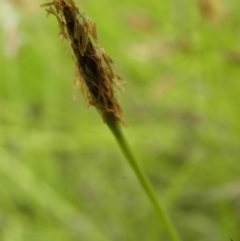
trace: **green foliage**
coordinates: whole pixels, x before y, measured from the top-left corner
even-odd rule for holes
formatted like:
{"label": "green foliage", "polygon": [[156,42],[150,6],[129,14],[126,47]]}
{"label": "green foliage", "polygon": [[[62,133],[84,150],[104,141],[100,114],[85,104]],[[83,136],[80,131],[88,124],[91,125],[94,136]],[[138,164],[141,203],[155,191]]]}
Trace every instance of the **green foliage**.
{"label": "green foliage", "polygon": [[[165,1],[126,1],[95,0],[93,1],[78,1],[80,6],[97,24],[99,41],[106,51],[121,68],[116,68],[127,83],[125,89],[120,95],[128,126],[125,130],[128,139],[161,198],[163,198],[180,233],[184,240],[227,241],[240,239],[239,225],[240,221],[239,196],[240,117],[239,106],[240,73],[239,56],[239,9],[237,0],[228,1],[224,7],[225,16],[219,24],[214,24],[201,16],[196,1],[189,2]],[[59,31],[55,19],[50,16],[48,20],[42,8],[33,13],[23,4],[12,8],[20,16],[19,25],[15,31],[15,37],[23,40],[15,57],[6,55],[4,51],[8,39],[6,30],[0,31],[0,67],[0,236],[2,241],[60,241],[157,240],[166,240],[152,209],[145,197],[134,175],[126,163],[113,138],[99,116],[93,108],[87,109],[79,92],[77,101],[73,101],[74,64],[68,44],[60,41],[57,35]]]}

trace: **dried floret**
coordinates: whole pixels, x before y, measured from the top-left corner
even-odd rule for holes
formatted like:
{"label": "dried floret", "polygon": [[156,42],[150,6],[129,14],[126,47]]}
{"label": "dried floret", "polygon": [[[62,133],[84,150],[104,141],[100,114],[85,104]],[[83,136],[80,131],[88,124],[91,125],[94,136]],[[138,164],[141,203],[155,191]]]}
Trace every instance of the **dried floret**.
{"label": "dried floret", "polygon": [[48,8],[46,10],[48,14],[52,14],[56,17],[59,24],[60,33],[63,37],[70,40],[75,59],[77,70],[76,72],[75,87],[81,86],[84,97],[86,97],[88,103],[94,106],[99,110],[103,117],[103,119],[110,118],[123,123],[122,112],[119,102],[115,97],[116,87],[122,86],[116,81],[121,79],[118,75],[114,73],[113,68],[114,62],[105,52],[103,48],[98,46],[97,41],[97,37],[96,24],[93,23],[80,12],[73,0],[55,0],[52,2],[41,5]]}

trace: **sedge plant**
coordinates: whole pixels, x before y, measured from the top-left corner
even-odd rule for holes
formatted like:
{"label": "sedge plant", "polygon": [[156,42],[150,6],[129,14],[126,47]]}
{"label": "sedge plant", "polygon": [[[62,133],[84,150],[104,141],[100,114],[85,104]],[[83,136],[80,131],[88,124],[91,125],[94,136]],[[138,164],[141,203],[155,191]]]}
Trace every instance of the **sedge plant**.
{"label": "sedge plant", "polygon": [[131,167],[161,222],[162,225],[172,241],[181,241],[173,223],[170,218],[168,213],[165,209],[163,204],[159,201],[149,180],[142,170],[134,157],[130,148],[122,132],[121,126],[124,122],[122,115],[122,111],[121,106],[116,97],[116,89],[121,87],[123,83],[120,78],[113,70],[114,62],[105,52],[103,48],[98,45],[97,40],[97,36],[96,25],[91,22],[86,16],[79,11],[73,0],[53,0],[53,2],[41,5],[45,7],[48,14],[53,14],[57,19],[60,29],[60,34],[63,39],[67,39],[70,41],[76,65],[76,73],[75,88],[79,86],[81,87],[83,94],[89,104],[95,107],[115,137],[118,144],[121,150]]}

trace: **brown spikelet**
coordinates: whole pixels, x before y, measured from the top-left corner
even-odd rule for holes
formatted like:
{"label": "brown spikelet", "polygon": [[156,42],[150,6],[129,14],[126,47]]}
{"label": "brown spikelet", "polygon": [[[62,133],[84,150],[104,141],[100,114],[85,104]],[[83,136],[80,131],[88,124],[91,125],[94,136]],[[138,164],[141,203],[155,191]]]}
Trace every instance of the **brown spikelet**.
{"label": "brown spikelet", "polygon": [[97,44],[97,36],[96,25],[86,18],[81,12],[80,13],[73,0],[54,0],[53,2],[44,4],[42,6],[47,7],[46,10],[49,14],[55,15],[58,21],[60,29],[60,34],[64,39],[68,39],[70,40],[75,59],[77,69],[76,74],[75,86],[81,86],[83,92],[86,97],[89,104],[94,106],[99,110],[102,115],[104,120],[109,117],[123,123],[122,115],[122,111],[119,103],[115,96],[116,87],[120,87],[119,83],[115,80],[120,78],[113,70],[113,61],[104,51],[104,49]]}

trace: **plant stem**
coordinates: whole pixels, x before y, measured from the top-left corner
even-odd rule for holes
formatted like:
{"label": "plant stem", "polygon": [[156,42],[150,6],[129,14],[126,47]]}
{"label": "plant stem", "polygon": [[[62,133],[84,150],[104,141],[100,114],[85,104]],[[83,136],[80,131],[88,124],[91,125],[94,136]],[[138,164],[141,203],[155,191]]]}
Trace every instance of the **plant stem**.
{"label": "plant stem", "polygon": [[106,122],[116,139],[123,153],[133,170],[135,174],[143,189],[148,197],[164,227],[168,233],[168,234],[171,238],[172,241],[179,241],[181,240],[177,232],[173,223],[170,218],[168,213],[165,208],[163,204],[159,201],[158,200],[154,190],[149,180],[140,167],[134,157],[123,134],[117,121],[110,116],[106,117]]}

